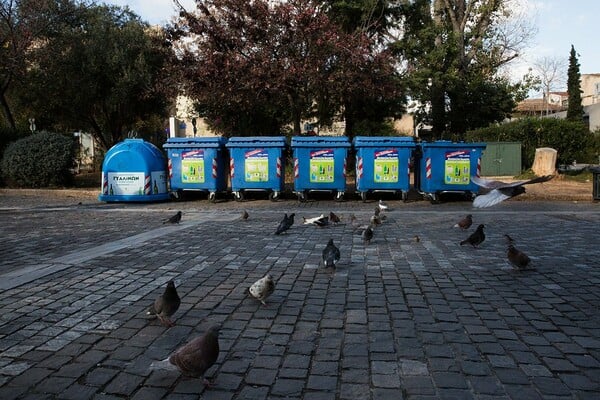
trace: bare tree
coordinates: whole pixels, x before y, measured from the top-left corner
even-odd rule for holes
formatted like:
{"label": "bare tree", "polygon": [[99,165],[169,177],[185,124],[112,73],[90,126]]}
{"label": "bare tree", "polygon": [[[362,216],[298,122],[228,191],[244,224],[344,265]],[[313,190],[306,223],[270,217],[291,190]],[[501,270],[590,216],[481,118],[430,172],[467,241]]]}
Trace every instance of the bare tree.
{"label": "bare tree", "polygon": [[533,66],[534,71],[539,78],[541,83],[541,88],[543,91],[543,96],[546,103],[546,115],[549,111],[548,107],[550,99],[549,98],[550,92],[559,90],[564,88],[566,84],[567,68],[567,59],[555,56],[545,56],[534,61]]}

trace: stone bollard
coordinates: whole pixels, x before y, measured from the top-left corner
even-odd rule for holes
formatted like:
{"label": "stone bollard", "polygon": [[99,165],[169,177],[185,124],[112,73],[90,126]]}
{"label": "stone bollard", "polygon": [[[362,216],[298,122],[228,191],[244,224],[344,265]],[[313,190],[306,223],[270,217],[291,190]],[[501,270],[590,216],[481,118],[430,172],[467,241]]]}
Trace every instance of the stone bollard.
{"label": "stone bollard", "polygon": [[550,148],[537,148],[535,153],[535,157],[534,162],[532,167],[532,171],[538,176],[552,175],[556,173],[557,150]]}

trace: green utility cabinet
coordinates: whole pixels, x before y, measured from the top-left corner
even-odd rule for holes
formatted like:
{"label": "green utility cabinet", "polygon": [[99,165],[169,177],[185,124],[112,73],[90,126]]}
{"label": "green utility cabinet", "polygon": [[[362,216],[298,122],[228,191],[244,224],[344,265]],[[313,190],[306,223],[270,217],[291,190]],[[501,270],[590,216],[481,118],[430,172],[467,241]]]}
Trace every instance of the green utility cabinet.
{"label": "green utility cabinet", "polygon": [[522,166],[521,161],[521,142],[486,142],[487,146],[483,153],[481,161],[481,176],[511,176],[520,175]]}

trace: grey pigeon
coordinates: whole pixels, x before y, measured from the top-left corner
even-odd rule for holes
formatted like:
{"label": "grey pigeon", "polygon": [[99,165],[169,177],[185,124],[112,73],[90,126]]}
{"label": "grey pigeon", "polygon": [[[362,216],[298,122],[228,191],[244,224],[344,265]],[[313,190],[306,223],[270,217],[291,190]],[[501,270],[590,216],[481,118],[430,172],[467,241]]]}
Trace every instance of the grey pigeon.
{"label": "grey pigeon", "polygon": [[267,273],[267,275],[257,281],[250,286],[249,291],[250,294],[257,299],[264,305],[266,305],[265,300],[274,292],[275,288],[275,284],[271,275]]}
{"label": "grey pigeon", "polygon": [[248,220],[249,216],[248,212],[245,210],[244,210],[241,217],[243,221],[244,220]]}
{"label": "grey pigeon", "polygon": [[339,216],[332,212],[330,212],[329,217],[330,222],[334,224],[340,223],[341,222],[341,218],[340,220]]}
{"label": "grey pigeon", "polygon": [[474,247],[478,247],[485,239],[485,235],[483,230],[485,225],[481,224],[480,224],[472,234],[466,239],[460,242],[461,246],[465,244],[470,244]]}
{"label": "grey pigeon", "polygon": [[515,248],[513,244],[509,244],[507,251],[507,257],[509,261],[515,268],[519,270],[523,270],[527,268],[531,261],[529,257],[523,252],[519,249]]}
{"label": "grey pigeon", "polygon": [[212,383],[204,377],[205,372],[217,361],[219,354],[219,344],[218,340],[220,327],[216,325],[210,328],[203,336],[195,338],[178,349],[165,360],[153,362],[150,367],[152,369],[178,370],[184,375],[192,377],[203,377],[203,382],[207,387],[211,387]]}
{"label": "grey pigeon", "polygon": [[331,267],[334,268],[336,267],[336,263],[340,260],[340,251],[334,244],[333,239],[329,239],[327,244],[322,253],[322,257],[325,268]]}
{"label": "grey pigeon", "polygon": [[362,235],[361,234],[364,243],[368,245],[372,239],[374,234],[373,230],[371,226],[368,226],[367,228],[363,230]]}
{"label": "grey pigeon", "polygon": [[154,303],[147,312],[147,315],[157,316],[158,318],[164,326],[174,326],[175,324],[169,319],[178,309],[180,307],[181,301],[174,284],[173,280],[170,280],[167,285],[162,295],[157,298]]}
{"label": "grey pigeon", "polygon": [[163,221],[163,224],[170,223],[176,223],[178,224],[181,220],[182,216],[182,212],[180,211],[179,210],[176,214]]}
{"label": "grey pigeon", "polygon": [[470,213],[463,218],[457,222],[454,226],[460,228],[464,230],[469,228],[472,224],[473,220],[472,221],[472,216]]}
{"label": "grey pigeon", "polygon": [[281,222],[279,224],[277,229],[276,230],[275,234],[279,235],[280,234],[288,230],[292,226],[294,222],[294,218],[295,214],[293,213],[288,217],[287,213],[286,213],[283,218]]}
{"label": "grey pigeon", "polygon": [[370,224],[374,226],[377,226],[381,224],[382,223],[381,218],[380,216],[376,215],[372,215],[370,219]]}
{"label": "grey pigeon", "polygon": [[482,188],[484,193],[476,197],[473,202],[473,206],[477,208],[483,208],[492,206],[505,200],[519,195],[526,192],[525,191],[524,185],[545,182],[553,178],[553,175],[548,175],[544,176],[538,177],[529,180],[525,180],[507,183],[501,181],[489,180],[480,177],[472,176],[471,179],[475,184]]}
{"label": "grey pigeon", "polygon": [[387,217],[386,216],[381,214],[381,211],[379,207],[376,207],[374,211],[374,216],[378,217],[380,221],[384,221]]}

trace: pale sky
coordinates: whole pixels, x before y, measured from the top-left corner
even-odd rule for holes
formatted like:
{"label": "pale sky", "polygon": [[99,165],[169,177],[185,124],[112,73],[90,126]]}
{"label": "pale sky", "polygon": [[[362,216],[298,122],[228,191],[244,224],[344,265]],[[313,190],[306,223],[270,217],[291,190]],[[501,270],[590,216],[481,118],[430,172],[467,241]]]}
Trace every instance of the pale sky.
{"label": "pale sky", "polygon": [[[600,1],[596,0],[513,0],[516,4],[524,9],[528,19],[536,26],[538,32],[529,45],[523,52],[522,56],[508,67],[511,76],[521,77],[535,61],[545,57],[563,57],[568,60],[571,44],[575,45],[582,74],[600,73],[600,41],[598,25],[594,22],[600,15]],[[144,20],[150,23],[163,25],[176,15],[176,8],[172,0],[106,0],[103,2],[122,6],[126,5]],[[184,7],[194,10],[195,6],[195,0],[179,0]]]}

